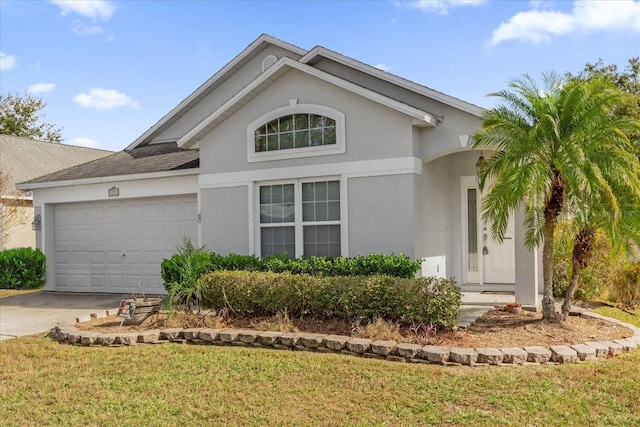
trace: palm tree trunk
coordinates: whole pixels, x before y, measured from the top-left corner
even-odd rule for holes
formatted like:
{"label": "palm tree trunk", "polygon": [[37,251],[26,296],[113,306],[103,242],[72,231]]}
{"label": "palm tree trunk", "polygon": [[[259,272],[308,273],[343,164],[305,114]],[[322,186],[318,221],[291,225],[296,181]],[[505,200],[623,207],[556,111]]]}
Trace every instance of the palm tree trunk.
{"label": "palm tree trunk", "polygon": [[553,295],[553,254],[555,223],[555,221],[546,221],[544,227],[543,260],[543,277],[544,287],[543,291],[544,295],[542,301],[543,319],[548,320],[552,320],[556,319],[555,302]]}
{"label": "palm tree trunk", "polygon": [[595,239],[595,228],[588,225],[582,228],[577,234],[574,242],[572,254],[572,275],[570,280],[570,284],[565,294],[561,315],[563,320],[567,318],[571,308],[573,299],[578,282],[580,273],[587,265],[592,256]]}
{"label": "palm tree trunk", "polygon": [[561,316],[563,320],[567,318],[571,309],[573,299],[578,282],[580,273],[583,269],[580,262],[574,259],[572,269],[572,273],[569,286],[566,292],[563,303],[562,308]]}

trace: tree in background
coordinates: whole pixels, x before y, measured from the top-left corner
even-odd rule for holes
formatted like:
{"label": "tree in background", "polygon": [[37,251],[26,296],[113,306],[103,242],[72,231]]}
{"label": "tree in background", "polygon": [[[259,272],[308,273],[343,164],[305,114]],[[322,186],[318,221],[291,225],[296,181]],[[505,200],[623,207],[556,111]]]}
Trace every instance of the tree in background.
{"label": "tree in background", "polygon": [[0,250],[4,249],[7,242],[15,227],[24,223],[26,216],[24,212],[21,208],[23,205],[21,198],[21,193],[14,188],[11,178],[7,172],[0,171]]}
{"label": "tree in background", "polygon": [[626,94],[608,79],[600,76],[585,80],[562,78],[553,73],[543,75],[542,86],[528,75],[509,83],[510,90],[503,90],[489,95],[501,98],[504,103],[484,113],[482,128],[473,135],[474,147],[494,150],[495,154],[479,169],[479,187],[490,187],[482,202],[482,219],[491,225],[492,235],[498,242],[502,242],[510,216],[522,205],[525,216],[525,245],[530,248],[543,244],[543,267],[544,295],[542,303],[543,319],[557,319],[553,294],[553,254],[556,225],[572,212],[588,217],[604,211],[615,221],[621,217],[620,194],[637,199],[640,195],[640,170],[635,150],[627,132],[639,130],[638,121],[612,112],[626,101]]}
{"label": "tree in background", "polygon": [[44,116],[43,110],[48,105],[42,98],[34,97],[26,93],[23,97],[18,94],[9,93],[6,95],[0,95],[0,134],[15,136],[42,141],[60,143],[63,139],[61,133],[61,129],[56,127],[52,124],[40,121]]}

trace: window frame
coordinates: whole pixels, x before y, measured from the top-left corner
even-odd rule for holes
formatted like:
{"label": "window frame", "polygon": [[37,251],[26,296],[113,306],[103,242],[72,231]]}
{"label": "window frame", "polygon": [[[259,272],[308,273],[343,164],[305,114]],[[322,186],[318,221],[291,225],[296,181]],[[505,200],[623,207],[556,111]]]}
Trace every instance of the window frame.
{"label": "window frame", "polygon": [[[345,140],[345,114],[328,106],[312,104],[298,104],[294,102],[289,105],[272,110],[256,119],[252,123],[247,126],[247,160],[249,163],[267,161],[309,157],[339,154],[346,153]],[[314,114],[327,117],[335,121],[336,140],[335,144],[324,145],[258,152],[255,151],[255,131],[260,127],[278,118],[293,114]]]}
{"label": "window frame", "polygon": [[[261,228],[293,226],[295,231],[295,259],[304,256],[304,226],[327,225],[340,225],[340,256],[348,257],[347,228],[347,191],[346,180],[339,176],[325,176],[319,177],[254,182],[254,230],[255,252],[257,257],[262,257]],[[328,182],[330,181],[338,181],[340,188],[340,219],[328,221],[303,221],[303,209],[302,188],[304,183],[315,183]],[[293,223],[268,223],[262,224],[260,221],[260,188],[264,186],[283,185],[286,184],[294,184],[294,219]]]}

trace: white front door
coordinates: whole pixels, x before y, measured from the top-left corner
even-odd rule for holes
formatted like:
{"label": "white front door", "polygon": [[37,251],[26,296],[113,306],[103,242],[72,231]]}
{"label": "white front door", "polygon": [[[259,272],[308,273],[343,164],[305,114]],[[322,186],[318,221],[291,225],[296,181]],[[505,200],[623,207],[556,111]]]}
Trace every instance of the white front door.
{"label": "white front door", "polygon": [[507,229],[503,242],[499,243],[492,238],[490,224],[483,224],[481,218],[481,200],[482,196],[479,191],[476,177],[461,177],[462,194],[462,247],[463,279],[464,283],[493,284],[515,284],[515,256],[514,233],[514,217],[509,218]]}

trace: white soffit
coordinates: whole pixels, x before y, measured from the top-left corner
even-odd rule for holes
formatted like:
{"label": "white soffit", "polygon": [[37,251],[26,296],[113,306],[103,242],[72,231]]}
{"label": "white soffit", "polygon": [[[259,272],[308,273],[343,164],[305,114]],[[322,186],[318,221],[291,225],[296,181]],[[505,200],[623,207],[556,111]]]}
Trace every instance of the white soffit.
{"label": "white soffit", "polygon": [[317,69],[289,58],[283,57],[277,61],[274,65],[260,75],[253,81],[202,121],[177,141],[178,148],[190,148],[209,132],[233,114],[252,99],[290,70],[294,69],[320,79],[407,115],[413,119],[413,124],[419,126],[428,126],[435,127],[439,121],[437,117],[424,111],[400,102]]}

